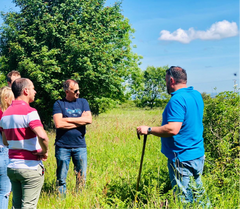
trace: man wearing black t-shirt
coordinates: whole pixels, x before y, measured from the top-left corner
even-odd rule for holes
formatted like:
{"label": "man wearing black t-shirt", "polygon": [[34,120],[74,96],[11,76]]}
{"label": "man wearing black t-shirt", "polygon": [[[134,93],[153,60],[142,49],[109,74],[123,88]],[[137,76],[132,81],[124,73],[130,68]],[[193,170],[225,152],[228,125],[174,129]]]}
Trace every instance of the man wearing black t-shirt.
{"label": "man wearing black t-shirt", "polygon": [[79,85],[75,80],[69,79],[63,83],[63,88],[67,96],[64,99],[58,100],[54,103],[53,110],[53,119],[55,124],[56,130],[55,151],[55,155],[57,162],[57,185],[59,193],[64,197],[66,196],[66,180],[70,162],[71,158],[74,164],[74,168],[76,175],[76,188],[78,189],[80,185],[84,187],[86,179],[87,163],[87,152],[85,138],[86,129],[86,125],[92,123],[92,117],[90,109],[87,100],[79,97]]}

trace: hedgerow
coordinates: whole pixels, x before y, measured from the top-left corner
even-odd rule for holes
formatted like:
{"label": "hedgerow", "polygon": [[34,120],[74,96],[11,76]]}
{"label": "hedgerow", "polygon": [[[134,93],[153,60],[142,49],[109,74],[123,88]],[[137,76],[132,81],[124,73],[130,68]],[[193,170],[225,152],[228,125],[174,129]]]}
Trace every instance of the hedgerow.
{"label": "hedgerow", "polygon": [[214,184],[219,187],[223,192],[226,188],[238,183],[240,174],[240,160],[239,131],[240,95],[236,92],[227,91],[218,94],[215,98],[209,98],[205,100],[205,106],[203,123],[204,125],[204,138],[206,154],[205,173],[211,174]]}

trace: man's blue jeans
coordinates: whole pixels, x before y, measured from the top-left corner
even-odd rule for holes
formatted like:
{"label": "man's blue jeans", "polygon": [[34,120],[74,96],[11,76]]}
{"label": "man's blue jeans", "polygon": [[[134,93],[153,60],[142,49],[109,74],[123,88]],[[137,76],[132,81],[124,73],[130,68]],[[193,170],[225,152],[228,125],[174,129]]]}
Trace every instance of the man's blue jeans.
{"label": "man's blue jeans", "polygon": [[8,207],[9,196],[11,189],[11,185],[9,177],[7,175],[7,166],[9,161],[8,152],[8,148],[4,147],[0,147],[0,208],[3,209],[7,209]]}
{"label": "man's blue jeans", "polygon": [[168,160],[168,166],[171,183],[175,193],[181,201],[181,202],[186,203],[191,203],[196,202],[200,204],[204,207],[204,205],[209,206],[210,203],[204,195],[205,191],[201,180],[201,176],[203,171],[205,157],[203,156],[201,157],[193,160],[180,162],[177,158],[174,163],[172,160]]}
{"label": "man's blue jeans", "polygon": [[77,187],[77,190],[81,183],[83,187],[84,186],[86,181],[87,163],[87,149],[85,148],[69,148],[69,149],[56,146],[55,149],[55,155],[57,163],[57,184],[58,190],[61,194],[65,195],[66,193],[66,180],[70,161],[72,157],[72,159],[74,166],[74,170],[76,174],[76,189]]}

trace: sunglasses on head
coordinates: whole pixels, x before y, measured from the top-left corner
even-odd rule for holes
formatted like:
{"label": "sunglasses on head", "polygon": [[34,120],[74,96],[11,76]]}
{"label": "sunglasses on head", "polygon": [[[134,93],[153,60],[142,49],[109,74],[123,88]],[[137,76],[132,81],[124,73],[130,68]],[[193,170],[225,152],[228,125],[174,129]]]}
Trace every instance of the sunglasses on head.
{"label": "sunglasses on head", "polygon": [[170,77],[173,77],[172,70],[174,67],[175,66],[171,66],[170,68],[165,71],[170,74]]}

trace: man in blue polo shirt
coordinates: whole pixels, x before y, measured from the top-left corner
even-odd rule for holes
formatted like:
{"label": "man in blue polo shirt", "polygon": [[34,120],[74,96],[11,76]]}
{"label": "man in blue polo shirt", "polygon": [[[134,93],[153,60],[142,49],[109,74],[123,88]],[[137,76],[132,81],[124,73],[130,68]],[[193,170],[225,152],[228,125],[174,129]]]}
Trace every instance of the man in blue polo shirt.
{"label": "man in blue polo shirt", "polygon": [[57,162],[57,184],[58,190],[63,197],[67,196],[66,195],[66,180],[70,162],[71,158],[74,164],[74,168],[76,175],[76,187],[78,191],[79,186],[84,186],[86,181],[87,161],[87,152],[85,138],[86,129],[86,125],[92,123],[92,117],[90,109],[87,100],[79,97],[79,85],[75,80],[69,79],[63,83],[63,88],[66,94],[65,98],[55,102],[53,108],[53,119],[55,124],[56,130],[55,151],[55,155]]}
{"label": "man in blue polo shirt", "polygon": [[152,134],[161,138],[162,147],[161,151],[168,159],[168,166],[171,183],[174,190],[182,202],[187,203],[191,203],[196,202],[204,204],[203,199],[204,189],[201,180],[201,176],[203,171],[204,161],[203,127],[202,123],[204,106],[203,100],[201,94],[192,87],[187,87],[187,76],[186,72],[182,67],[172,66],[166,72],[166,84],[168,93],[171,94],[171,98],[166,107],[162,115],[162,126],[158,127],[141,126],[137,127],[137,132],[140,134]]}

